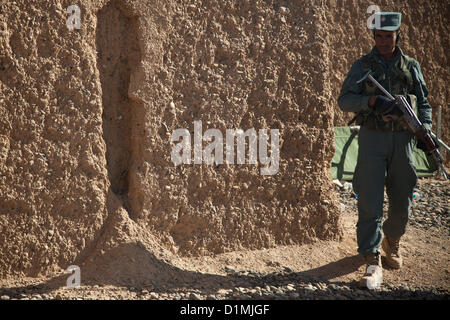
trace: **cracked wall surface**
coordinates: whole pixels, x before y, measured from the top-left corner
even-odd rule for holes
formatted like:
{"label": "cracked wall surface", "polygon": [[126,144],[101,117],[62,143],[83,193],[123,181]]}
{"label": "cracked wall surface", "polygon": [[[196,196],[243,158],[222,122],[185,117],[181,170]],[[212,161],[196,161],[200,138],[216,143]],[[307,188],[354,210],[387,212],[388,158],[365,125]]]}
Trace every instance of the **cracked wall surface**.
{"label": "cracked wall surface", "polygon": [[134,209],[130,203],[130,167],[134,159],[139,156],[137,150],[140,143],[138,127],[144,128],[142,120],[138,118],[139,112],[142,112],[143,105],[129,97],[130,79],[133,72],[139,66],[141,58],[138,35],[137,17],[126,17],[118,5],[116,1],[108,4],[97,13],[96,43],[98,56],[97,65],[100,75],[102,94],[102,104],[103,108],[102,117],[103,138],[106,144],[106,157],[108,173],[112,191],[119,197],[130,216],[134,217]]}

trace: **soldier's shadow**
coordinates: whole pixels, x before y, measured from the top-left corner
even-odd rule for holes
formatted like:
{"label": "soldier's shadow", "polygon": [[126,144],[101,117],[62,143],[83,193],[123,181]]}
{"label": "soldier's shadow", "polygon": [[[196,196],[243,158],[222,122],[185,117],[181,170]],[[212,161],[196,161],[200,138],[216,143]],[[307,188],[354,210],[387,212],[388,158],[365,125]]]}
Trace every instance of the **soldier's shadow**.
{"label": "soldier's shadow", "polygon": [[334,262],[331,262],[322,266],[305,271],[298,274],[300,275],[315,278],[322,281],[327,281],[356,272],[364,263],[364,262],[360,255],[354,255],[352,256],[346,257]]}

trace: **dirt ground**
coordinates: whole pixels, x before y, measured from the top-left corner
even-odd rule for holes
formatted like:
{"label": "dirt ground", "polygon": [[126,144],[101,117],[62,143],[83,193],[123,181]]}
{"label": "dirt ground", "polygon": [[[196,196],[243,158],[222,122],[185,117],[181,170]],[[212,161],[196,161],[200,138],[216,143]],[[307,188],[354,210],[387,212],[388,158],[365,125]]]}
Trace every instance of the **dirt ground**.
{"label": "dirt ground", "polygon": [[[342,241],[320,241],[314,244],[285,246],[262,250],[245,250],[215,255],[191,258],[175,257],[169,261],[162,259],[153,259],[154,264],[161,264],[161,280],[164,274],[173,274],[173,278],[157,284],[147,284],[136,279],[123,279],[115,281],[106,277],[85,278],[81,268],[81,286],[76,289],[68,289],[65,282],[69,276],[62,271],[48,278],[35,278],[5,279],[0,281],[0,296],[7,296],[11,299],[168,299],[239,299],[243,298],[292,299],[305,299],[304,295],[286,294],[278,289],[286,285],[300,292],[300,288],[315,287],[320,288],[335,285],[349,290],[349,295],[343,297],[362,298],[374,298],[366,295],[357,288],[357,282],[364,269],[362,258],[356,253],[356,238],[355,227],[357,219],[355,200],[348,201],[341,220],[343,226],[344,236]],[[393,270],[384,265],[383,273],[385,290],[397,290],[424,292],[439,292],[439,298],[448,299],[450,287],[449,275],[450,271],[449,238],[448,227],[444,224],[425,229],[410,225],[402,243],[404,266],[401,270]],[[278,294],[266,295],[258,289],[269,284]],[[444,181],[445,191],[450,183]],[[429,182],[421,182],[422,189]],[[332,294],[321,298],[333,298]],[[116,265],[117,271],[122,268]]]}

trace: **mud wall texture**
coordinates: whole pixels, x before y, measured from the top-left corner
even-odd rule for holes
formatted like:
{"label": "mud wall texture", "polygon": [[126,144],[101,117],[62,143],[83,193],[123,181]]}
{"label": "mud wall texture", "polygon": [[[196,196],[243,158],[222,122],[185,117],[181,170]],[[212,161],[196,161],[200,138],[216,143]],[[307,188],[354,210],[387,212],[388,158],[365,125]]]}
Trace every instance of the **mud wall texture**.
{"label": "mud wall texture", "polygon": [[[339,207],[328,173],[333,152],[333,125],[342,123],[345,118],[336,107],[335,96],[351,62],[370,48],[370,37],[365,29],[366,7],[349,1],[277,1],[223,0],[149,1],[114,0],[108,1],[23,1],[0,1],[0,276],[44,274],[74,264],[90,263],[93,268],[121,271],[109,265],[136,259],[129,252],[150,252],[156,256],[211,254],[246,248],[254,249],[340,238]],[[184,128],[194,137],[194,121],[201,121],[203,131],[216,128],[225,138],[226,129],[279,129],[279,167],[275,175],[261,175],[262,164],[240,164],[173,164],[170,153],[174,147],[171,136],[175,129]],[[81,27],[70,31],[65,23],[70,15],[65,9],[75,4],[81,9]],[[447,60],[442,46],[442,56],[436,54],[435,62],[420,61],[424,69],[444,73],[445,65],[435,63]],[[442,93],[443,105],[447,94],[444,84],[431,77],[429,91]],[[441,38],[433,35],[433,41],[446,41],[448,36],[443,28]],[[444,9],[433,8],[438,13],[444,29]],[[358,47],[350,46],[360,30]],[[416,38],[405,32],[405,43]],[[412,46],[417,54],[428,48]],[[148,266],[153,259],[138,262]],[[423,3],[420,9],[434,6]],[[404,4],[405,11],[414,8]]]}
{"label": "mud wall texture", "polygon": [[[367,13],[367,8],[372,5],[376,5],[383,11],[394,11],[402,13],[401,38],[399,45],[404,53],[416,59],[420,64],[429,92],[428,99],[433,109],[433,132],[436,132],[438,113],[438,106],[442,106],[442,122],[441,127],[443,140],[448,145],[450,141],[450,113],[448,109],[450,96],[450,91],[448,87],[448,79],[449,57],[445,49],[450,45],[450,32],[447,13],[450,8],[449,1],[432,1],[428,2],[420,1],[374,1],[330,0],[327,4],[327,25],[334,31],[329,33],[328,40],[328,46],[330,50],[330,68],[332,69],[333,99],[330,103],[336,106],[335,110],[334,125],[345,126],[349,120],[353,118],[353,113],[343,113],[338,107],[334,97],[338,96],[341,84],[352,64],[356,59],[369,52],[374,45],[373,33],[366,28],[366,22],[372,13]],[[446,153],[446,165],[450,165],[450,154]]]}

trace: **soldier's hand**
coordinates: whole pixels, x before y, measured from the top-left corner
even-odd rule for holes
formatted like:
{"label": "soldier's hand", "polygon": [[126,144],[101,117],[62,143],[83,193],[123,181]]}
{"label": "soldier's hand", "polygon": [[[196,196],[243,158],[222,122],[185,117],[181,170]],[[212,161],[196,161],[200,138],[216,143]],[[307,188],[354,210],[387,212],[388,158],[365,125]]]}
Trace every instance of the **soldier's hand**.
{"label": "soldier's hand", "polygon": [[373,105],[373,109],[378,113],[383,116],[388,116],[399,117],[403,114],[402,113],[395,100],[393,101],[383,96],[378,95],[375,100]]}
{"label": "soldier's hand", "polygon": [[[431,145],[431,141],[424,139],[417,139],[417,148],[418,148],[425,152],[425,153],[430,152],[430,150],[434,149],[434,147],[439,147],[439,143],[437,139],[432,135],[430,130],[429,129],[425,129],[421,136],[424,137],[428,134],[434,144],[434,146]],[[429,141],[428,143],[424,143],[423,140],[425,141]]]}

